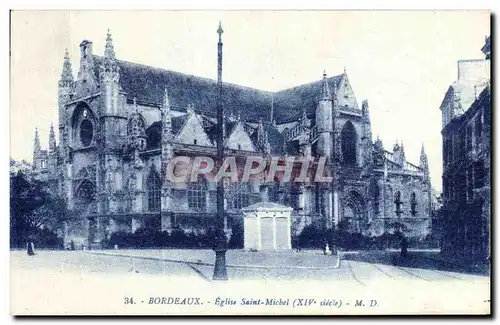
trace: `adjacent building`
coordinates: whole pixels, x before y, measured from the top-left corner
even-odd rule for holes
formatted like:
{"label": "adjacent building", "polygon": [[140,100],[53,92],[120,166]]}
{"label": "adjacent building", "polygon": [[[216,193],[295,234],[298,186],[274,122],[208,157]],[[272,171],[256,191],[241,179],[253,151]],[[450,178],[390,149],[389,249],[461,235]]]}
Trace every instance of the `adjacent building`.
{"label": "adjacent building", "polygon": [[485,56],[485,60],[464,60],[458,61],[458,80],[450,86],[441,105],[443,125],[442,133],[443,145],[443,191],[442,196],[443,202],[443,235],[442,252],[448,255],[470,259],[489,257],[490,239],[491,188],[490,184],[491,174],[490,162],[491,158],[491,118],[490,51],[490,37],[487,37],[482,50]]}
{"label": "adjacent building", "polygon": [[[165,167],[176,155],[216,156],[215,130],[216,82],[213,80],[119,60],[108,31],[104,55],[95,55],[91,41],[85,40],[80,45],[79,71],[74,79],[69,56],[65,56],[59,86],[58,145],[51,127],[48,151],[41,150],[36,132],[34,151],[34,172],[65,197],[72,214],[65,223],[64,240],[94,245],[118,231],[132,232],[142,227],[167,231],[178,227],[201,232],[213,226],[216,209],[216,184],[203,178],[191,183],[173,184],[165,178]],[[403,224],[409,237],[424,238],[430,231],[431,189],[427,157],[422,146],[419,164],[406,161],[404,143],[397,143],[388,151],[379,138],[373,142],[368,100],[359,105],[345,71],[332,77],[325,75],[314,82],[275,92],[265,91],[224,82],[222,92],[225,111],[226,155],[235,156],[239,164],[247,156],[269,156],[326,157],[329,172],[333,179],[331,183],[286,183],[261,179],[250,183],[230,183],[226,189],[226,228],[230,231],[234,222],[243,222],[242,208],[258,202],[275,202],[293,208],[292,225],[294,233],[314,221],[331,228],[346,219],[350,231],[372,236],[394,231],[394,224]]]}

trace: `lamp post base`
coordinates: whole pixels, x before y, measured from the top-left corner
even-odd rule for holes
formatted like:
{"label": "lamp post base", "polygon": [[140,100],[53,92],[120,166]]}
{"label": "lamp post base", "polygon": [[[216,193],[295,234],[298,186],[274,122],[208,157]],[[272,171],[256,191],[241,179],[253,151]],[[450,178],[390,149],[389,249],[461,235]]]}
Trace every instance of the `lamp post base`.
{"label": "lamp post base", "polygon": [[227,275],[226,260],[225,256],[226,252],[226,250],[215,250],[216,256],[214,269],[213,280],[218,280],[227,281],[228,279]]}

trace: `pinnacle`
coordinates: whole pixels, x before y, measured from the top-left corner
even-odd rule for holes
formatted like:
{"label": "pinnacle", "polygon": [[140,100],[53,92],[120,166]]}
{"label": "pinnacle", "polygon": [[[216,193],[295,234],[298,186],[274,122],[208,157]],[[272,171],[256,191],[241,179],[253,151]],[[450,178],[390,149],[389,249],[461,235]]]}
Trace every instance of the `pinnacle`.
{"label": "pinnacle", "polygon": [[321,99],[327,99],[327,100],[331,99],[330,91],[327,79],[327,75],[325,70],[324,72],[323,75],[323,84],[321,94]]}

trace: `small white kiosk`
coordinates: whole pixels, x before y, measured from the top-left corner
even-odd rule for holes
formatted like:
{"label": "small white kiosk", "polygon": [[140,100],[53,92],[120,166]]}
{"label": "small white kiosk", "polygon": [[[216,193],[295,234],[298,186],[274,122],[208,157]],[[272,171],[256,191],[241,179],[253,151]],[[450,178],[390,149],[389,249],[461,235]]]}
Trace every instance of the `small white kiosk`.
{"label": "small white kiosk", "polygon": [[291,249],[291,216],[293,208],[270,202],[261,202],[243,208],[242,211],[244,214],[244,250],[286,250]]}

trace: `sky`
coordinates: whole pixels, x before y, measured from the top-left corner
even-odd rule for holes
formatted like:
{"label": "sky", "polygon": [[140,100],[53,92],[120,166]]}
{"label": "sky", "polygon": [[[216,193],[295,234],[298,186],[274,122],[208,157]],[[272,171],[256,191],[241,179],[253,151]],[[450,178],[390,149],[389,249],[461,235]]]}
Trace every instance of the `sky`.
{"label": "sky", "polygon": [[11,15],[10,65],[11,78],[10,83],[10,156],[17,160],[32,160],[34,129],[38,127],[42,147],[47,147],[50,123],[58,124],[57,85],[61,72],[65,48],[69,52],[75,76],[79,66],[79,43],[85,39],[93,41],[94,54],[103,55],[107,29],[111,31],[116,54],[119,59],[215,79],[217,71],[217,27],[220,19],[223,26],[224,57],[223,76],[224,81],[265,90],[274,91],[321,79],[324,70],[330,75],[337,75],[346,70],[359,104],[365,99],[369,100],[373,137],[379,136],[387,150],[391,150],[396,141],[403,142],[408,161],[418,164],[422,143],[428,154],[432,185],[440,192],[442,168],[440,104],[448,87],[457,79],[457,61],[461,59],[481,59],[485,36],[490,34],[490,14],[485,11],[13,11]]}

